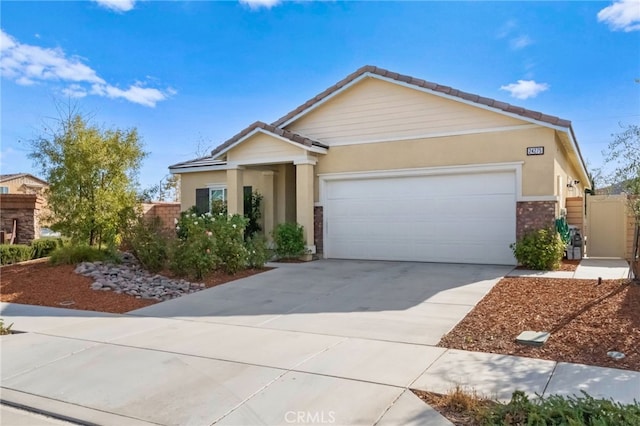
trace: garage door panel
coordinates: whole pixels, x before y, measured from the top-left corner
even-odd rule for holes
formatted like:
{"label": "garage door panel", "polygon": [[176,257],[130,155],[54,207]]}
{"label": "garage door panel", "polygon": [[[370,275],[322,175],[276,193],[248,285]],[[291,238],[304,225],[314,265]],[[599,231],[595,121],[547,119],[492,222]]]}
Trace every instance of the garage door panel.
{"label": "garage door panel", "polygon": [[508,246],[515,240],[515,173],[483,173],[464,175],[424,176],[336,181],[329,181],[326,186],[325,225],[325,249],[327,257],[357,259],[514,264],[514,259]]}

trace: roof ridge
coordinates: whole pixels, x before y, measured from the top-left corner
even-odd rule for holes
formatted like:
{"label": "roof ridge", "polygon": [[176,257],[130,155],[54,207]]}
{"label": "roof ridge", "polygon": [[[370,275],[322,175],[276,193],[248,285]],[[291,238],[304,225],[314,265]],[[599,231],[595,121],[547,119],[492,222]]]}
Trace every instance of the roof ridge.
{"label": "roof ridge", "polygon": [[361,67],[346,77],[296,108],[272,123],[271,125],[279,127],[301,113],[363,75],[367,73],[394,80],[403,83],[440,93],[492,108],[538,121],[567,128],[571,127],[571,121],[556,116],[548,115],[538,111],[532,110],[517,106],[504,102],[463,91],[450,87],[390,71],[386,69],[371,65],[366,65]]}
{"label": "roof ridge", "polygon": [[229,148],[239,140],[243,138],[256,129],[261,129],[289,140],[295,143],[309,147],[316,146],[324,148],[328,148],[328,146],[317,140],[312,139],[293,131],[269,124],[259,120],[254,122],[233,136],[211,151],[211,157],[215,157],[224,151]]}

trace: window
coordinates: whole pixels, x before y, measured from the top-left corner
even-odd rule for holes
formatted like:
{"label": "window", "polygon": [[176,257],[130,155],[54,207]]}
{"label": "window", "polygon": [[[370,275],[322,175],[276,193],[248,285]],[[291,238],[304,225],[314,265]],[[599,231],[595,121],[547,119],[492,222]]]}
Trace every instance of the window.
{"label": "window", "polygon": [[9,192],[9,188],[6,186],[0,186],[0,194],[8,194]]}
{"label": "window", "polygon": [[227,190],[225,186],[221,185],[216,185],[205,188],[200,188],[196,189],[196,207],[197,211],[201,214],[206,213],[211,211],[211,206],[212,202],[218,200],[226,203],[227,197]]}
{"label": "window", "polygon": [[[200,188],[196,189],[196,208],[199,214],[210,212],[212,203],[216,201],[221,201],[226,203],[227,199],[227,188],[223,185],[213,185],[206,188]],[[244,203],[243,207],[245,212],[249,212],[251,209],[252,186],[244,186],[243,189]]]}
{"label": "window", "polygon": [[225,202],[227,198],[227,189],[224,187],[210,187],[209,190],[209,198],[211,203],[215,200],[219,200]]}

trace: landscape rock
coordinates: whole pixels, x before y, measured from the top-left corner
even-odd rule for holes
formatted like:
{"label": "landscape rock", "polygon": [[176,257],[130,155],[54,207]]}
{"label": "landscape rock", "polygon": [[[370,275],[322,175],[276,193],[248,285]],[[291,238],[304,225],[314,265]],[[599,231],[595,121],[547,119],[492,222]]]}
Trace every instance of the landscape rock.
{"label": "landscape rock", "polygon": [[127,294],[137,298],[161,300],[168,300],[205,289],[204,283],[192,283],[181,279],[175,280],[156,274],[149,273],[142,268],[134,256],[129,253],[121,253],[122,262],[118,264],[111,264],[100,262],[83,262],[76,266],[75,273],[90,277],[95,280],[91,285],[92,289],[98,291],[112,291]]}

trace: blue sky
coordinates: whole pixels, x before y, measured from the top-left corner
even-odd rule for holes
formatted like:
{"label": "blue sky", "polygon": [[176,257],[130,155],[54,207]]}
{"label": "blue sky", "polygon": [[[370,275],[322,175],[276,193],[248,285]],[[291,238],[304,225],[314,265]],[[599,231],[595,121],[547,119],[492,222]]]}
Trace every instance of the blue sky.
{"label": "blue sky", "polygon": [[72,100],[98,124],[122,129],[137,127],[149,154],[140,173],[142,187],[159,182],[168,172],[168,165],[193,158],[199,147],[216,146],[256,120],[272,122],[366,63],[571,120],[582,152],[592,168],[602,166],[601,152],[621,124],[640,124],[640,48],[640,0],[572,2],[280,2],[276,0],[210,2],[206,1],[168,2],[123,0],[44,2],[3,0],[0,4],[1,133],[0,172],[39,172],[28,159],[29,141],[42,134],[43,122],[56,115],[55,101]]}

